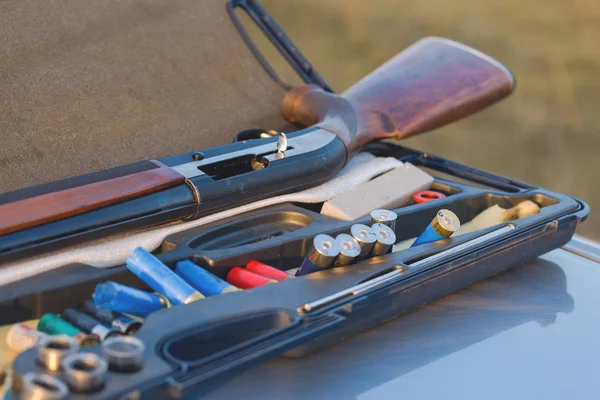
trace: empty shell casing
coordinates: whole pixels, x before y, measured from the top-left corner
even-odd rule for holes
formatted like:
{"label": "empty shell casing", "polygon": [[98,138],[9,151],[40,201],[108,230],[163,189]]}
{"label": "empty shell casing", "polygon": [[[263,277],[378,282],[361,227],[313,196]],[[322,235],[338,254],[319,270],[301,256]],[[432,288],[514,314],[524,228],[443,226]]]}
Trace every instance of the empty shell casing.
{"label": "empty shell casing", "polygon": [[241,290],[230,284],[224,280],[214,275],[205,269],[188,260],[176,262],[175,273],[178,275],[193,287],[205,296],[211,296]]}
{"label": "empty shell casing", "polygon": [[395,231],[395,227],[397,218],[397,214],[393,211],[382,209],[376,209],[378,210],[373,210],[370,214],[371,221],[371,225],[379,223],[386,225]]}
{"label": "empty shell casing", "polygon": [[386,254],[392,247],[396,240],[396,236],[393,230],[389,226],[379,223],[377,223],[371,226],[377,237],[376,243],[374,245],[371,252],[371,256],[378,256]]}
{"label": "empty shell casing", "polygon": [[444,209],[437,211],[435,218],[432,221],[417,238],[410,247],[414,247],[420,245],[433,242],[450,237],[455,232],[460,228],[460,222],[457,216],[451,211]]}
{"label": "empty shell casing", "polygon": [[129,335],[134,333],[141,327],[142,323],[139,321],[114,311],[109,310],[98,307],[93,301],[88,300],[83,303],[82,310],[102,322],[108,325],[122,333]]}
{"label": "empty shell casing", "polygon": [[377,236],[371,227],[363,224],[354,224],[351,228],[351,234],[359,244],[361,249],[359,256],[359,258],[363,258],[369,255],[374,245],[377,240]]}
{"label": "empty shell casing", "polygon": [[340,254],[340,247],[338,242],[331,236],[323,234],[319,234],[313,239],[312,244],[304,259],[296,273],[296,276],[301,276],[328,268],[332,265],[335,259]]}
{"label": "empty shell casing", "polygon": [[348,234],[343,233],[336,236],[336,240],[340,248],[340,254],[335,258],[334,263],[335,266],[344,266],[349,265],[356,260],[356,258],[360,255],[361,249],[359,244],[354,237]]}

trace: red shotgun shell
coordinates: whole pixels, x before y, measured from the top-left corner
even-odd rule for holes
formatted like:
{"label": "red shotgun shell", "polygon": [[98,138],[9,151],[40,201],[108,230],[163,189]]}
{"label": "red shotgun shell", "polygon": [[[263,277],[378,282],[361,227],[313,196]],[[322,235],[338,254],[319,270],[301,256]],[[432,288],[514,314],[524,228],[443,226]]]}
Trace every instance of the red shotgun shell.
{"label": "red shotgun shell", "polygon": [[295,277],[291,275],[274,267],[255,260],[251,260],[246,266],[246,269],[250,271],[263,276],[264,277],[278,281],[282,281],[291,278]]}
{"label": "red shotgun shell", "polygon": [[229,272],[226,278],[229,283],[239,288],[244,289],[249,289],[258,287],[263,286],[267,284],[273,283],[277,283],[277,280],[270,279],[239,267],[233,267]]}

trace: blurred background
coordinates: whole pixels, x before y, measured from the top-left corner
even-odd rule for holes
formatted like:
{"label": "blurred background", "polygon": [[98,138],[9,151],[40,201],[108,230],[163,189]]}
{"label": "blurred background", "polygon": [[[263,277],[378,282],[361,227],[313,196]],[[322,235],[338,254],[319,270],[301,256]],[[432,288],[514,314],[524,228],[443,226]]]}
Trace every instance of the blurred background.
{"label": "blurred background", "polygon": [[[401,50],[424,36],[443,36],[465,43],[489,54],[506,64],[517,77],[517,89],[512,97],[479,114],[432,133],[405,141],[405,145],[500,174],[578,197],[589,203],[592,209],[590,218],[578,228],[578,233],[600,240],[600,159],[597,153],[600,148],[600,5],[595,0],[505,0],[471,1],[422,0],[416,1],[378,0],[365,1],[356,0],[262,0],[261,2],[336,92],[342,91]],[[282,76],[294,84],[294,73],[276,65]]]}

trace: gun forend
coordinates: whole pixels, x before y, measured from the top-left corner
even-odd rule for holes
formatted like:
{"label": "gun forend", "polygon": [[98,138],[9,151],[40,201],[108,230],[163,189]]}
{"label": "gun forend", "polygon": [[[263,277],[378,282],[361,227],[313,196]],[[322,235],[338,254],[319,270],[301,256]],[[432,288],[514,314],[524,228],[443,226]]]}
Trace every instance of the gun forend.
{"label": "gun forend", "polygon": [[107,176],[100,180],[84,182],[78,185],[38,194],[30,197],[23,196],[5,204],[0,204],[0,235],[3,235],[90,211],[138,197],[186,182],[185,177],[174,170],[155,161],[146,161],[127,166],[113,169],[112,174],[117,176]]}
{"label": "gun forend", "polygon": [[431,37],[420,40],[377,69],[340,95],[329,93],[314,85],[304,85],[291,90],[285,97],[281,107],[282,114],[288,121],[307,126],[315,125],[334,133],[345,143],[350,155],[371,141],[387,138],[401,139],[434,129],[477,112],[509,95],[514,89],[514,76],[505,66],[488,56],[467,46],[447,39]]}

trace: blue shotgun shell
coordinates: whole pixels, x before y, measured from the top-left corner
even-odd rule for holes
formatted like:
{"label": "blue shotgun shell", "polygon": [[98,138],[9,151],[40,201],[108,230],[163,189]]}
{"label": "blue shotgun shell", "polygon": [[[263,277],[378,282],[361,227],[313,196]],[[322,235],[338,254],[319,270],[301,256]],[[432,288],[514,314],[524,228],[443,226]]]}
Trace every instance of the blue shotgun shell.
{"label": "blue shotgun shell", "polygon": [[451,211],[444,209],[437,211],[435,218],[432,221],[417,238],[410,247],[414,247],[420,245],[433,242],[450,237],[455,232],[460,228],[460,222],[457,216]]}
{"label": "blue shotgun shell", "polygon": [[178,275],[193,287],[205,296],[212,296],[233,291],[238,291],[239,289],[220,278],[214,275],[205,269],[188,260],[184,260],[176,263],[175,272]]}
{"label": "blue shotgun shell", "polygon": [[335,259],[340,254],[340,244],[331,236],[323,234],[318,234],[313,240],[312,245],[296,273],[295,276],[301,276],[328,268],[332,265]]}
{"label": "blue shotgun shell", "polygon": [[155,291],[164,296],[174,305],[186,304],[205,297],[197,291],[157,258],[144,249],[139,247],[130,255],[126,261],[127,268]]}
{"label": "blue shotgun shell", "polygon": [[100,308],[142,317],[145,317],[151,313],[162,308],[166,308],[168,304],[158,296],[141,290],[110,281],[97,285],[93,297],[95,304]]}

